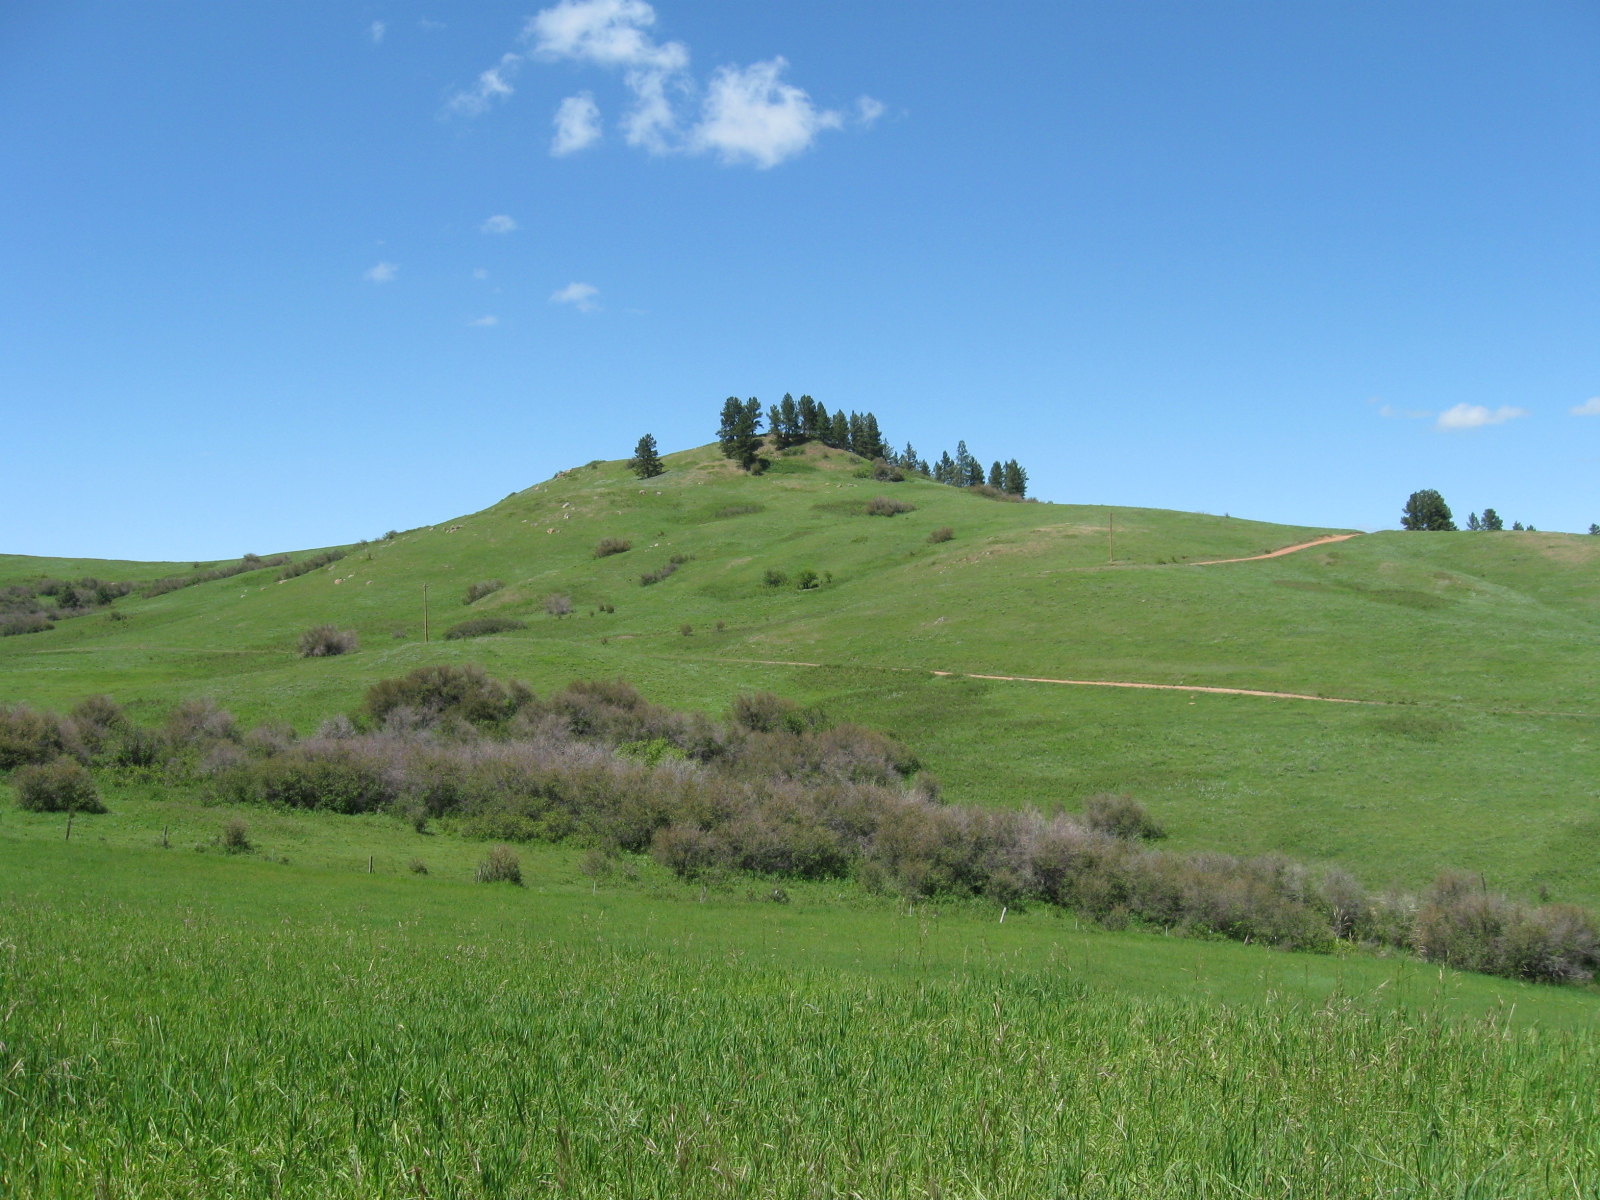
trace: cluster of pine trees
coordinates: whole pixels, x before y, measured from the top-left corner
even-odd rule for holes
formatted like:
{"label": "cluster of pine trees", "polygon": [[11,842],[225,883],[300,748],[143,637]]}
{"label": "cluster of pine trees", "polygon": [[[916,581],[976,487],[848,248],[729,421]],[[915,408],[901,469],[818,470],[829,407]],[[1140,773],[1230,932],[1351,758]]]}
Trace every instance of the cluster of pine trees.
{"label": "cluster of pine trees", "polygon": [[[812,441],[908,471],[913,471],[950,486],[964,487],[987,486],[1017,497],[1026,496],[1028,474],[1015,459],[993,463],[987,473],[961,440],[954,458],[946,451],[934,464],[920,458],[910,442],[901,453],[890,448],[873,413],[845,412],[842,408],[833,414],[807,394],[797,401],[787,393],[780,403],[769,405],[766,415],[767,430],[777,450]],[[763,444],[761,404],[753,397],[743,401],[731,396],[723,404],[718,439],[724,455],[751,471],[761,463],[760,452]]]}

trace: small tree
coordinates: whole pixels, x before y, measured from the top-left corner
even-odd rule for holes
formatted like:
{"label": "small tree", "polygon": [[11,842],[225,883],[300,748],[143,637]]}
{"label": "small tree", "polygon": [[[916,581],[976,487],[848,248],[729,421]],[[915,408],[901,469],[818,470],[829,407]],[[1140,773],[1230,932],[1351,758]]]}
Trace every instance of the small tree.
{"label": "small tree", "polygon": [[627,464],[629,469],[640,479],[649,479],[664,473],[665,468],[658,454],[657,442],[653,435],[647,433],[639,439],[633,457]]}
{"label": "small tree", "polygon": [[719,444],[725,457],[736,460],[747,471],[753,469],[759,461],[761,409],[758,399],[753,397],[742,404],[736,397],[729,397],[724,403],[719,430]]}
{"label": "small tree", "polygon": [[848,416],[842,408],[834,414],[831,422],[829,436],[825,439],[827,444],[834,448],[843,449],[850,449],[850,424]]}
{"label": "small tree", "polygon": [[1600,536],[1600,524],[1592,523],[1591,524],[1588,530],[1588,534],[1594,536]]}
{"label": "small tree", "polygon": [[1005,492],[1020,497],[1025,497],[1027,493],[1028,474],[1015,459],[1007,461],[1004,465],[1002,487]]}
{"label": "small tree", "polygon": [[819,411],[824,413],[809,395],[802,395],[797,404],[797,428],[802,440],[822,440],[823,432],[819,419]]}
{"label": "small tree", "polygon": [[1481,521],[1481,528],[1485,531],[1504,531],[1504,521],[1493,508],[1486,508],[1483,513]]}
{"label": "small tree", "polygon": [[1440,493],[1432,489],[1426,489],[1411,493],[1402,514],[1402,528],[1411,531],[1455,531],[1456,527],[1450,510]]}
{"label": "small tree", "polygon": [[988,486],[998,489],[1003,488],[1004,477],[1002,464],[997,460],[991,466],[988,477]]}
{"label": "small tree", "polygon": [[1467,525],[1468,531],[1481,531],[1483,527],[1476,512],[1469,513]]}

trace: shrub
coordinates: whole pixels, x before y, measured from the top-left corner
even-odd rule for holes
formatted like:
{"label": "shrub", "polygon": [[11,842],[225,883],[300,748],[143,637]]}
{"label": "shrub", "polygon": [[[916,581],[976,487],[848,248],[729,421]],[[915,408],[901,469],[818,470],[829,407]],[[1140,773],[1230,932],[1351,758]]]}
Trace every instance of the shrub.
{"label": "shrub", "polygon": [[558,617],[569,615],[574,608],[570,596],[559,593],[553,593],[543,598],[543,609],[546,614]]}
{"label": "shrub", "polygon": [[331,624],[324,624],[305,631],[299,639],[298,653],[301,658],[337,656],[358,650],[359,642],[354,630],[341,631]]}
{"label": "shrub", "polygon": [[953,528],[946,526],[934,529],[928,536],[927,541],[931,544],[937,544],[947,542],[953,539]]}
{"label": "shrub", "polygon": [[653,571],[642,574],[640,578],[641,586],[650,586],[665,580],[677,571],[682,559],[675,557],[672,560]]}
{"label": "shrub", "polygon": [[688,637],[692,635],[693,631],[692,625],[688,623],[683,623],[679,629],[680,636]]}
{"label": "shrub", "polygon": [[221,844],[229,854],[248,853],[253,848],[248,836],[248,827],[242,818],[235,816],[225,822],[221,835]]}
{"label": "shrub", "polygon": [[518,683],[503,685],[476,666],[437,665],[414,669],[405,676],[381,680],[368,689],[363,706],[367,716],[380,724],[404,711],[423,724],[430,724],[444,718],[454,718],[473,724],[488,724],[503,720],[514,714],[531,696],[525,686]]}
{"label": "shrub", "polygon": [[1089,828],[1117,838],[1132,840],[1165,838],[1166,833],[1163,827],[1149,815],[1143,806],[1131,796],[1107,793],[1102,793],[1090,797],[1085,803],[1084,816]]}
{"label": "shrub", "polygon": [[53,762],[20,767],[13,776],[18,807],[32,812],[75,812],[102,813],[106,811],[92,776],[81,764],[70,758],[60,758]]}
{"label": "shrub", "polygon": [[187,576],[173,576],[162,578],[144,586],[143,593],[146,597],[153,597],[198,584],[229,578],[248,572],[290,563],[289,555],[279,555],[264,559],[252,554],[246,554],[236,563],[200,571],[197,563],[195,573]]}
{"label": "shrub", "polygon": [[429,870],[425,863],[419,858],[413,858],[408,865],[410,872],[414,874],[425,876],[429,874]]}
{"label": "shrub", "polygon": [[767,587],[780,588],[787,584],[788,578],[786,573],[776,568],[768,568],[765,572],[763,578],[764,583]]}
{"label": "shrub", "polygon": [[713,515],[715,519],[728,519],[744,515],[754,514],[764,511],[764,506],[758,503],[745,503],[721,507],[715,511]]}
{"label": "shrub", "polygon": [[523,883],[519,858],[508,846],[498,845],[491,850],[478,866],[475,877],[477,882],[484,883],[508,882],[521,887]]}
{"label": "shrub", "polygon": [[457,640],[485,636],[508,631],[526,629],[526,622],[512,618],[500,616],[487,616],[469,620],[458,624],[448,629],[445,633],[446,640]]}
{"label": "shrub", "polygon": [[47,763],[65,755],[87,758],[74,724],[52,712],[35,710],[23,705],[12,707],[0,704],[0,769],[7,769],[25,764]]}
{"label": "shrub", "polygon": [[820,586],[820,579],[816,571],[808,568],[800,571],[795,579],[798,590],[814,590]]}
{"label": "shrub", "polygon": [[8,612],[0,614],[0,636],[9,636],[50,631],[56,627],[43,612]]}
{"label": "shrub", "polygon": [[1500,894],[1487,892],[1479,879],[1459,874],[1443,874],[1437,879],[1415,919],[1414,946],[1423,957],[1459,968],[1553,983],[1591,979],[1600,961],[1600,941],[1592,916],[1570,905],[1551,905],[1531,910]]}
{"label": "shrub", "polygon": [[[310,572],[327,566],[346,557],[346,552],[342,550],[328,550],[292,563],[279,573],[278,580],[283,581],[295,578]],[[391,532],[386,538],[396,536]]]}
{"label": "shrub", "polygon": [[632,543],[626,539],[612,538],[600,539],[593,552],[593,556],[598,559],[626,552],[632,549]]}
{"label": "shrub", "polygon": [[466,590],[463,600],[463,605],[470,605],[491,594],[502,589],[505,585],[501,580],[494,579],[471,584]]}
{"label": "shrub", "polygon": [[915,511],[915,505],[909,502],[885,497],[875,497],[866,504],[865,513],[870,516],[884,516],[891,517],[897,514]]}

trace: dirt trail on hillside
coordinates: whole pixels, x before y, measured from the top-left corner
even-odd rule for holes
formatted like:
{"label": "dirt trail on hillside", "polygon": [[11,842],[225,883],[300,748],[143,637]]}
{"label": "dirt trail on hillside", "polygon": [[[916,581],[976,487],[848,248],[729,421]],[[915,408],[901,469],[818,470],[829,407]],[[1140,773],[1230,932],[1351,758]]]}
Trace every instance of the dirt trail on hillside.
{"label": "dirt trail on hillside", "polygon": [[[1265,690],[1198,685],[1167,684],[1127,681],[1085,680],[1014,676],[937,670],[924,668],[867,665],[867,669],[930,674],[941,677],[956,677],[988,680],[1042,683],[1057,685],[1176,691],[1361,705],[1383,705],[1387,702]],[[826,669],[830,664],[785,660],[763,660],[740,658],[726,658],[713,661]]]}
{"label": "dirt trail on hillside", "polygon": [[1330,535],[1304,543],[1290,546],[1259,555],[1218,560],[1208,560],[1184,564],[1188,566],[1217,565],[1232,563],[1256,561],[1275,558],[1318,546],[1345,541],[1361,535],[1357,533],[1339,535]]}

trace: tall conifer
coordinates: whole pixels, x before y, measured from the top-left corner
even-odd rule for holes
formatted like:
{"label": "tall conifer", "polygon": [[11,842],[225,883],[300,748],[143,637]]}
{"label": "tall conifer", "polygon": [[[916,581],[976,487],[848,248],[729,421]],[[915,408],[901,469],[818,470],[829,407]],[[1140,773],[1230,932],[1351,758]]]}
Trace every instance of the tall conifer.
{"label": "tall conifer", "polygon": [[652,435],[648,433],[639,439],[633,457],[626,465],[641,479],[649,479],[664,473],[665,468],[657,452],[657,441]]}
{"label": "tall conifer", "polygon": [[803,438],[813,440],[822,440],[822,432],[818,419],[818,407],[812,397],[804,393],[797,404],[798,428]]}
{"label": "tall conifer", "polygon": [[850,425],[848,416],[842,408],[833,415],[830,433],[827,443],[832,447],[839,449],[848,449],[850,444]]}
{"label": "tall conifer", "polygon": [[992,465],[989,472],[987,482],[989,486],[998,489],[1003,488],[1004,477],[1002,465],[999,461],[995,461]]}

